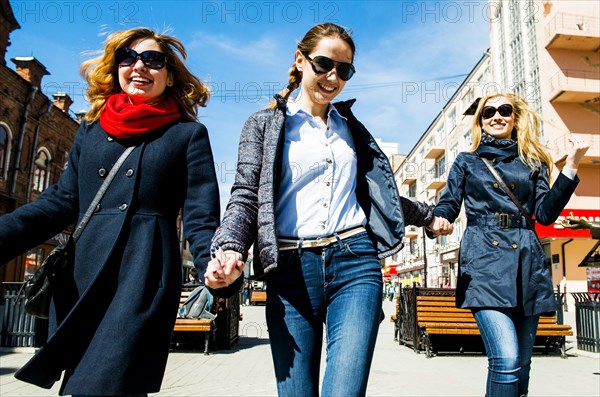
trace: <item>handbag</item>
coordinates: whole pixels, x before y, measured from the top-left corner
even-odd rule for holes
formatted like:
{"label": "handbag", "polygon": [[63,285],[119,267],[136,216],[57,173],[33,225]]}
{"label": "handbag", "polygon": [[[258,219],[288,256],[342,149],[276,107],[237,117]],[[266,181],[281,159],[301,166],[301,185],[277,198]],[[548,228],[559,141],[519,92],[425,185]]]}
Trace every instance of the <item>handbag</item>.
{"label": "handbag", "polygon": [[64,277],[65,272],[72,271],[75,244],[81,234],[95,211],[102,198],[119,169],[127,157],[136,146],[131,146],[125,150],[114,165],[96,194],[85,214],[73,233],[66,242],[61,244],[52,250],[42,263],[40,267],[29,280],[26,281],[23,286],[24,290],[25,302],[24,306],[27,313],[39,318],[47,319],[49,315],[49,309],[52,298],[52,291],[54,286],[59,278]]}

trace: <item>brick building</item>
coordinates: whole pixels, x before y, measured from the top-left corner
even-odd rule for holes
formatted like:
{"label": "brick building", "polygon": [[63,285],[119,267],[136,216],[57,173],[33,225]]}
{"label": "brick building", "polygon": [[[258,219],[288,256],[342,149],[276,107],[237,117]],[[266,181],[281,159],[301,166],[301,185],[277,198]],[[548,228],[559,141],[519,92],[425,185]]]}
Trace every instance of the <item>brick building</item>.
{"label": "brick building", "polygon": [[[63,171],[71,145],[79,124],[69,116],[69,107],[73,101],[67,94],[57,93],[51,99],[42,93],[42,78],[49,73],[41,62],[33,57],[16,57],[10,60],[15,66],[14,70],[8,67],[5,58],[11,32],[21,27],[15,18],[8,0],[0,0],[0,215],[12,211],[22,205],[35,200],[44,189],[56,182]],[[32,273],[42,260],[63,236],[59,235],[15,259],[4,266],[0,266],[0,282],[23,281],[25,276]]]}

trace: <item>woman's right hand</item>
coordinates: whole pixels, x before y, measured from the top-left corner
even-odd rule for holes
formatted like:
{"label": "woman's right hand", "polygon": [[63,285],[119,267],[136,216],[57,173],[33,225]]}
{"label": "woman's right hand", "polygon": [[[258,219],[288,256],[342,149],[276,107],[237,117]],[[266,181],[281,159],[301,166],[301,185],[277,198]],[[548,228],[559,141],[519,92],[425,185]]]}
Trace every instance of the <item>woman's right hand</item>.
{"label": "woman's right hand", "polygon": [[217,250],[211,253],[212,258],[209,262],[204,277],[205,285],[214,289],[226,287],[230,285],[242,275],[245,265],[242,259],[243,257],[241,253],[231,250],[223,251],[220,247]]}

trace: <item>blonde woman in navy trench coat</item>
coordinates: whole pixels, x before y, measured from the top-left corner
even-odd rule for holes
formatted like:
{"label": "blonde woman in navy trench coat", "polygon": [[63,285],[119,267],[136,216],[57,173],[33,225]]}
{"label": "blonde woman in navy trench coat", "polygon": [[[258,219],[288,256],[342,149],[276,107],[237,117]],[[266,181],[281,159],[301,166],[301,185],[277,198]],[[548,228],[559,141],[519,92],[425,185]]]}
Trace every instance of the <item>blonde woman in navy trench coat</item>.
{"label": "blonde woman in navy trench coat", "polygon": [[588,148],[588,144],[580,140],[573,140],[563,169],[551,188],[548,180],[553,160],[538,140],[540,118],[521,97],[509,94],[497,94],[482,99],[474,116],[472,152],[459,153],[450,171],[445,189],[434,211],[434,215],[443,217],[452,222],[456,219],[464,201],[467,220],[467,227],[461,241],[456,306],[472,310],[483,338],[489,362],[486,396],[527,396],[532,349],[540,313],[555,311],[556,306],[550,272],[542,247],[518,209],[487,168],[479,156],[488,159],[528,212],[541,224],[548,225],[554,222],[571,197],[579,181],[576,175],[579,162]]}
{"label": "blonde woman in navy trench coat", "polygon": [[76,245],[73,278],[73,303],[65,305],[58,302],[67,290],[57,291],[55,310],[51,311],[49,340],[18,373],[17,378],[49,388],[64,369],[60,394],[87,395],[144,395],[159,391],[164,373],[181,290],[182,270],[176,221],[179,211],[183,207],[183,228],[199,273],[203,274],[209,258],[209,243],[219,220],[219,197],[213,159],[206,127],[195,121],[198,106],[205,106],[209,93],[205,86],[188,71],[182,60],[186,54],[181,42],[173,37],[139,28],[115,33],[107,38],[103,54],[83,64],[82,71],[89,84],[88,95],[92,107],[78,131],[68,158],[68,166],[57,184],[49,187],[36,201],[0,218],[0,259],[2,263],[53,236],[75,222],[84,213],[111,167],[128,146],[136,146],[121,168]]}

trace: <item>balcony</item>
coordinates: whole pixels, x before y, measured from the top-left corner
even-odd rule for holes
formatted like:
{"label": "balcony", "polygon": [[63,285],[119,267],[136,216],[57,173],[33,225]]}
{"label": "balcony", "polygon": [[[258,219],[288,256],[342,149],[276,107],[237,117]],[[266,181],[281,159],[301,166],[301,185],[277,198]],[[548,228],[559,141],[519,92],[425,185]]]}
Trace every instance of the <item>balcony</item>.
{"label": "balcony", "polygon": [[550,79],[550,102],[568,102],[581,103],[593,100],[599,96],[600,88],[600,73],[597,71],[588,71],[568,69],[566,70],[561,70],[554,74]]}
{"label": "balcony", "polygon": [[575,14],[557,13],[548,24],[545,28],[546,40],[546,49],[565,49],[585,51],[597,51],[600,47],[600,18]]}
{"label": "balcony", "polygon": [[419,234],[418,229],[416,226],[407,226],[405,229],[405,237],[411,239],[411,240],[414,239],[418,238]]}
{"label": "balcony", "polygon": [[423,183],[426,190],[439,190],[444,188],[446,184],[445,176],[443,171],[441,172],[435,172],[437,171],[434,167],[426,172],[423,176]]}
{"label": "balcony", "polygon": [[426,151],[424,155],[425,160],[426,159],[436,159],[440,157],[445,154],[445,149],[444,147],[432,145]]}
{"label": "balcony", "polygon": [[570,133],[562,136],[553,141],[550,147],[554,153],[554,154],[560,156],[554,159],[555,164],[559,164],[565,161],[568,148],[570,147],[569,138],[582,139],[588,142],[590,146],[584,157],[581,159],[580,164],[600,164],[600,135],[596,134]]}
{"label": "balcony", "polygon": [[411,185],[417,181],[417,175],[415,174],[406,174],[402,176],[401,176],[400,180],[402,185]]}

